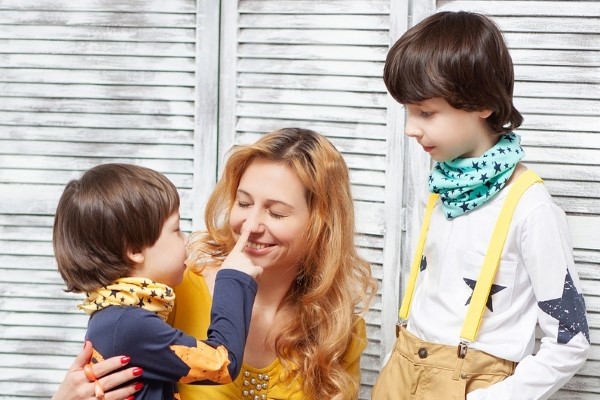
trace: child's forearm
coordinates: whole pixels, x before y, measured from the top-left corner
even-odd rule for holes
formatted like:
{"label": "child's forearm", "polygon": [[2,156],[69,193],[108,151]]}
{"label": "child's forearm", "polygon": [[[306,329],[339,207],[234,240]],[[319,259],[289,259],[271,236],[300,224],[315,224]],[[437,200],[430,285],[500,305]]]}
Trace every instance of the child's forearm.
{"label": "child's forearm", "polygon": [[211,324],[207,332],[208,338],[205,342],[215,347],[222,345],[228,350],[230,363],[228,367],[232,379],[236,378],[241,369],[246,341],[250,323],[253,305],[257,289],[257,285],[253,278],[237,270],[220,270],[216,276],[211,315]]}

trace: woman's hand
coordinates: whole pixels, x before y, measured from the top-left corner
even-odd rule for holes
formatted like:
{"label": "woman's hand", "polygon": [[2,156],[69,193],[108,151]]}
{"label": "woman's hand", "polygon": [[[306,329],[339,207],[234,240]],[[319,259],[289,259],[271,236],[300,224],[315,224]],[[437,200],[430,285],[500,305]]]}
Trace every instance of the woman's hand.
{"label": "woman's hand", "polygon": [[98,383],[91,381],[87,378],[83,368],[90,362],[92,355],[92,344],[88,341],[86,341],[83,349],[77,357],[67,373],[63,381],[51,400],[86,400],[102,398],[103,397],[96,397],[96,385],[99,384],[105,393],[104,400],[134,400],[133,394],[142,388],[143,384],[139,382],[130,384],[119,389],[111,390],[116,387],[140,376],[143,371],[139,368],[133,367],[117,372],[113,372],[129,363],[130,358],[125,356],[117,356],[92,365],[91,371],[96,378]]}

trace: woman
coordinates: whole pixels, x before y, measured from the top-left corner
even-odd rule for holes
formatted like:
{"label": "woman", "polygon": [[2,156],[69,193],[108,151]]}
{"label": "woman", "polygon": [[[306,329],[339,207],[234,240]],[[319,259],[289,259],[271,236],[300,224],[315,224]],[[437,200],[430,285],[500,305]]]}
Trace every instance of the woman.
{"label": "woman", "polygon": [[369,264],[358,255],[354,243],[354,214],[347,167],[342,156],[326,138],[310,130],[290,128],[267,134],[252,145],[236,147],[228,159],[222,177],[208,201],[205,213],[207,232],[193,236],[190,241],[189,271],[177,293],[176,310],[172,315],[174,326],[195,336],[205,337],[212,284],[220,262],[232,248],[246,220],[253,226],[245,252],[255,264],[263,267],[245,351],[242,372],[233,384],[217,387],[181,386],[182,398],[186,400],[201,398],[238,399],[247,394],[246,398],[284,399],[352,399],[358,396],[360,378],[359,357],[366,345],[364,322],[355,312],[357,306],[366,307],[375,288]]}
{"label": "woman", "polygon": [[236,399],[354,399],[358,397],[360,381],[360,356],[367,344],[364,321],[356,309],[366,310],[376,287],[369,264],[358,255],[354,243],[354,211],[347,166],[342,156],[326,138],[310,130],[295,128],[287,128],[265,135],[254,144],[234,148],[229,157],[222,176],[208,202],[205,212],[207,231],[191,235],[189,249],[188,270],[181,285],[176,288],[176,306],[169,319],[173,326],[200,339],[205,338],[210,316],[211,296],[215,276],[222,261],[234,247],[244,222],[252,229],[244,251],[256,265],[264,268],[260,277],[240,377],[230,384],[219,386],[180,385],[182,400],[207,398],[223,400]]}

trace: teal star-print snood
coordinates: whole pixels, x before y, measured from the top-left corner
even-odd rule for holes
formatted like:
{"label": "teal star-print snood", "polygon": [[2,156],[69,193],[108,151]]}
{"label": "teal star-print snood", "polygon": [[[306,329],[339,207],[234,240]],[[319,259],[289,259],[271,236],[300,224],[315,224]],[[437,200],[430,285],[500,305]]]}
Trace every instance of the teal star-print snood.
{"label": "teal star-print snood", "polygon": [[524,156],[524,152],[520,144],[520,136],[513,133],[502,134],[497,144],[479,157],[469,158],[457,158],[450,161],[436,163],[429,177],[429,190],[440,195],[444,212],[447,219],[452,219],[483,205],[502,189],[512,174],[517,164]]}

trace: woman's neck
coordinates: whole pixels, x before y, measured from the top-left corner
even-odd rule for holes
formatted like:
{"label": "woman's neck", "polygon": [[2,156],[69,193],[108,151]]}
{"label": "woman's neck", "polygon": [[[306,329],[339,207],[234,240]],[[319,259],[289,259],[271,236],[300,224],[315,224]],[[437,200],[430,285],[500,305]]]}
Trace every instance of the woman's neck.
{"label": "woman's neck", "polygon": [[257,368],[263,368],[271,364],[277,356],[275,349],[275,339],[288,323],[290,317],[289,311],[281,308],[283,302],[292,285],[295,284],[295,274],[288,274],[278,269],[264,271],[258,279],[258,289],[253,308],[253,312],[244,354],[244,363]]}
{"label": "woman's neck", "polygon": [[270,309],[275,311],[279,309],[280,306],[293,284],[295,284],[295,271],[286,273],[279,270],[265,270],[257,280],[258,285],[258,289],[255,301],[255,309]]}

